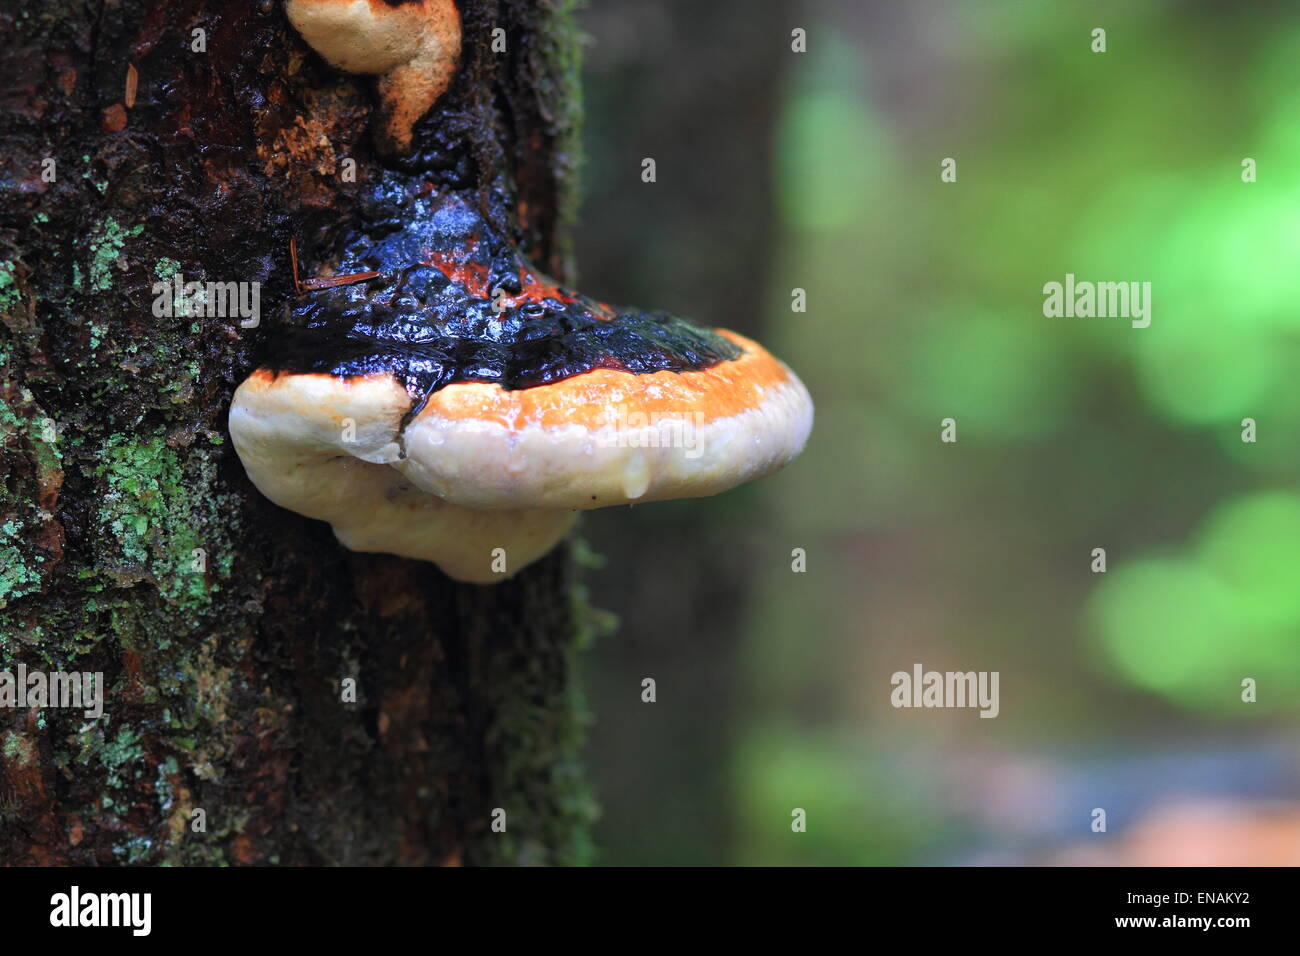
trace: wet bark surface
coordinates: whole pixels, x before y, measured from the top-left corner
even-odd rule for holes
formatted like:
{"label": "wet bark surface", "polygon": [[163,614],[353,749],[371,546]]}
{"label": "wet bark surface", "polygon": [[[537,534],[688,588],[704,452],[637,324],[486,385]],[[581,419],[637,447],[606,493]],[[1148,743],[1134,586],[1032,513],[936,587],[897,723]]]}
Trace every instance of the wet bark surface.
{"label": "wet bark surface", "polygon": [[[230,393],[266,351],[294,300],[288,253],[294,235],[306,270],[327,269],[349,235],[368,228],[365,192],[394,170],[418,179],[446,159],[483,195],[504,189],[515,242],[540,267],[565,280],[576,122],[576,43],[564,4],[464,0],[464,53],[457,79],[417,130],[419,162],[384,161],[372,147],[373,80],[334,71],[299,39],[276,2],[52,2],[0,14],[0,68],[7,79],[0,114],[0,647],[0,670],[103,672],[106,714],[95,720],[72,708],[0,706],[0,863],[553,863],[585,860],[592,807],[577,760],[584,710],[574,681],[575,655],[593,629],[567,548],[491,588],[454,584],[428,564],[342,550],[326,526],[274,507],[249,484],[224,432]],[[260,282],[260,323],[246,328],[240,315],[154,314],[155,283]],[[495,26],[506,29],[506,53],[489,50]],[[494,810],[504,810],[505,832],[493,831]]]}

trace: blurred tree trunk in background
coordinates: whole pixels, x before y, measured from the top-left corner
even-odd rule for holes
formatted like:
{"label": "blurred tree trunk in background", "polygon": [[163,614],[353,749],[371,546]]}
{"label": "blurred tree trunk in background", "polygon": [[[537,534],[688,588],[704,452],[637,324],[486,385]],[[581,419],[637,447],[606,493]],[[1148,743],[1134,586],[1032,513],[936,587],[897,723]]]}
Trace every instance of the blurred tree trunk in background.
{"label": "blurred tree trunk in background", "polygon": [[[774,230],[772,147],[793,27],[808,27],[784,0],[671,0],[654,4],[627,1],[594,3],[580,11],[580,26],[593,37],[584,64],[588,127],[582,213],[575,243],[585,290],[607,301],[654,307],[761,338],[760,319],[770,311],[770,260]],[[729,858],[735,803],[730,776],[737,742],[733,737],[744,619],[749,604],[757,555],[748,529],[757,519],[758,496],[752,484],[707,501],[681,501],[591,513],[584,527],[608,565],[590,581],[596,604],[621,610],[618,639],[600,643],[592,655],[592,765],[603,808],[599,839],[603,859],[626,864],[716,864]],[[641,679],[655,677],[658,698],[654,706],[641,703]],[[642,159],[656,159],[657,182],[641,182]]]}
{"label": "blurred tree trunk in background", "polygon": [[[381,173],[368,136],[374,81],[334,72],[297,38],[278,3],[207,0],[50,1],[0,12],[0,61],[5,79],[0,171],[0,667],[105,673],[106,716],[94,721],[71,709],[0,709],[0,863],[561,863],[585,859],[591,806],[577,762],[582,717],[572,673],[587,621],[565,548],[509,582],[489,588],[453,585],[430,564],[344,551],[325,526],[274,507],[252,489],[224,434],[229,399],[290,297],[289,236],[305,250],[327,248],[353,218],[359,189]],[[565,276],[563,226],[576,140],[576,40],[564,3],[463,0],[465,51],[458,80],[426,122],[467,110],[509,158],[531,229],[522,239],[544,267]],[[151,285],[179,271],[187,281],[261,281],[261,327],[242,329],[237,318],[155,318]],[[487,52],[495,25],[508,29],[508,53]],[[357,159],[356,184],[339,176],[343,157]],[[506,810],[506,833],[491,830],[495,808]],[[134,69],[139,91],[128,109],[127,77]],[[344,679],[356,680],[356,703],[343,700]]]}

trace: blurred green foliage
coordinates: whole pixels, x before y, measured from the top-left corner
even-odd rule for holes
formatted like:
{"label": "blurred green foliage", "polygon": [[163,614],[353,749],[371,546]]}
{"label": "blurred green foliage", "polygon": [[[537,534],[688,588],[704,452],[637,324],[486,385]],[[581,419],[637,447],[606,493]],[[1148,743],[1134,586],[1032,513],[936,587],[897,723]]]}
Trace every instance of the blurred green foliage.
{"label": "blurred green foliage", "polygon": [[1196,710],[1210,708],[1235,718],[1254,717],[1254,709],[1241,707],[1240,688],[1234,688],[1230,677],[1251,678],[1260,684],[1258,706],[1267,711],[1300,709],[1300,658],[1296,636],[1300,631],[1300,590],[1295,579],[1300,565],[1300,495],[1265,491],[1220,504],[1197,534],[1195,544],[1177,556],[1129,561],[1107,576],[1093,594],[1090,608],[1096,632],[1122,677]]}
{"label": "blurred green foliage", "polygon": [[[1002,718],[934,723],[934,749],[1024,748],[1049,737],[1057,753],[1094,746],[1122,751],[1213,731],[1261,736],[1300,708],[1300,236],[1300,8],[1278,4],[1054,3],[810,5],[809,50],[793,69],[775,147],[782,238],[771,280],[770,344],[809,384],[818,407],[815,433],[803,460],[764,485],[776,521],[763,597],[750,613],[753,654],[743,740],[735,761],[741,858],[758,863],[914,863],[952,834],[954,816],[919,774],[881,774],[879,757],[900,725],[880,676],[915,662],[1004,671]],[[1044,317],[1043,286],[1070,273],[1082,280],[1151,282],[1152,326],[1135,330],[1126,319]],[[784,556],[792,545],[809,549],[809,574],[792,577]],[[810,807],[808,834],[790,834],[793,806]],[[958,444],[939,442],[940,419],[958,421]],[[1259,681],[1259,704],[1242,704],[1240,681]],[[790,313],[791,288],[807,289],[808,312]],[[1107,28],[1108,52],[1090,52],[1090,30]],[[957,182],[940,182],[942,158],[957,159]],[[1108,571],[1091,571],[1092,548],[1107,548]],[[1257,422],[1258,442],[1242,442],[1243,418]],[[1256,161],[1258,181],[1242,181],[1244,157]]]}

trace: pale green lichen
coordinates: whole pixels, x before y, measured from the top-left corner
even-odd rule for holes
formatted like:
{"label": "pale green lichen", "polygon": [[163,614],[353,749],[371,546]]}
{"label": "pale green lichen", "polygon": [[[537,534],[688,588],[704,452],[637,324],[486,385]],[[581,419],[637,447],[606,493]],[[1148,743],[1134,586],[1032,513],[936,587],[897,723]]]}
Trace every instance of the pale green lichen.
{"label": "pale green lichen", "polygon": [[28,560],[19,546],[22,540],[22,524],[11,520],[0,525],[0,608],[6,607],[10,601],[37,590],[40,584],[40,574]]}
{"label": "pale green lichen", "polygon": [[[127,725],[121,726],[115,736],[110,736],[109,719],[103,719],[82,732],[79,737],[78,762],[87,767],[100,766],[105,772],[104,784],[99,800],[99,810],[127,812],[134,806],[139,785],[150,765],[141,734]],[[111,848],[114,856],[126,863],[144,863],[152,856],[153,842],[150,838],[131,834]]]}
{"label": "pale green lichen", "polygon": [[[5,608],[11,601],[38,590],[41,584],[40,564],[46,559],[42,554],[30,554],[22,546],[26,537],[27,526],[38,517],[37,504],[25,497],[14,497],[8,508],[8,517],[0,526],[0,609]],[[14,435],[26,439],[39,472],[47,473],[58,470],[60,453],[54,443],[57,439],[57,430],[46,425],[47,420],[39,417],[34,420],[26,419],[4,399],[0,399],[0,441],[7,444]],[[25,389],[19,391],[23,401],[31,402],[31,395]]]}
{"label": "pale green lichen", "polygon": [[[89,181],[101,194],[106,193],[108,185],[107,180],[98,180],[92,177],[92,169],[85,169],[82,174],[82,179]],[[83,162],[88,164],[90,160],[89,155],[82,155]]]}
{"label": "pale green lichen", "polygon": [[157,277],[162,280],[168,280],[175,276],[181,269],[181,264],[172,258],[163,257],[154,265],[154,272]]}
{"label": "pale green lichen", "polygon": [[5,735],[2,749],[5,759],[20,767],[30,765],[35,759],[35,753],[30,740],[24,734],[14,731],[8,731]]}
{"label": "pale green lichen", "polygon": [[143,232],[144,225],[137,225],[128,229],[123,227],[113,217],[108,217],[94,230],[90,244],[91,254],[90,269],[90,287],[92,291],[105,291],[111,287],[111,271],[114,267],[128,238],[133,238]]}
{"label": "pale green lichen", "polygon": [[0,265],[0,312],[7,313],[11,312],[21,301],[21,293],[18,288],[15,272],[15,267],[13,261],[2,261]]}
{"label": "pale green lichen", "polygon": [[[191,489],[211,488],[215,482],[215,462],[206,451],[184,461],[166,442],[162,433],[137,437],[115,434],[101,447],[96,475],[106,481],[98,517],[117,544],[119,558],[116,576],[121,580],[148,577],[168,600],[194,612],[203,609],[212,602],[204,572],[213,555],[223,557],[227,547],[224,529],[216,519],[220,504],[199,498]],[[208,529],[201,540],[200,527]]]}
{"label": "pale green lichen", "polygon": [[122,726],[114,739],[104,741],[100,754],[100,761],[108,771],[107,783],[109,787],[116,789],[127,786],[140,777],[147,764],[146,757],[139,734],[127,726]]}

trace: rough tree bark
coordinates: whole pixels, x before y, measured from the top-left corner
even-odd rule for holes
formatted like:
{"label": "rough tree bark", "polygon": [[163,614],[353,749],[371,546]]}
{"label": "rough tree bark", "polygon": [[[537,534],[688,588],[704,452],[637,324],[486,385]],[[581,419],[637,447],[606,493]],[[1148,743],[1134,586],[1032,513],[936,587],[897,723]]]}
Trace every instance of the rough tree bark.
{"label": "rough tree bark", "polygon": [[[231,0],[57,0],[0,12],[0,69],[5,77],[0,173],[0,667],[105,673],[106,716],[53,708],[0,709],[0,863],[230,863],[255,864],[574,862],[586,859],[592,807],[577,761],[583,710],[573,679],[574,657],[593,627],[566,548],[493,588],[453,584],[429,564],[344,551],[325,526],[274,507],[249,485],[224,433],[229,398],[290,301],[289,237],[318,267],[357,215],[363,187],[384,172],[369,135],[374,81],[333,71],[296,36],[278,3]],[[462,0],[464,47],[458,78],[417,132],[452,164],[482,190],[501,169],[513,194],[519,242],[552,274],[568,278],[564,229],[572,195],[577,117],[576,41],[566,2],[537,0]],[[260,281],[262,325],[244,330],[236,317],[154,317],[152,284],[178,271],[189,281]],[[489,50],[496,26],[506,29],[506,53]],[[357,703],[341,700],[341,681],[356,679]],[[493,809],[506,810],[506,833],[491,831]],[[341,176],[343,158],[357,160],[355,184]],[[138,86],[128,109],[128,72]]]}

